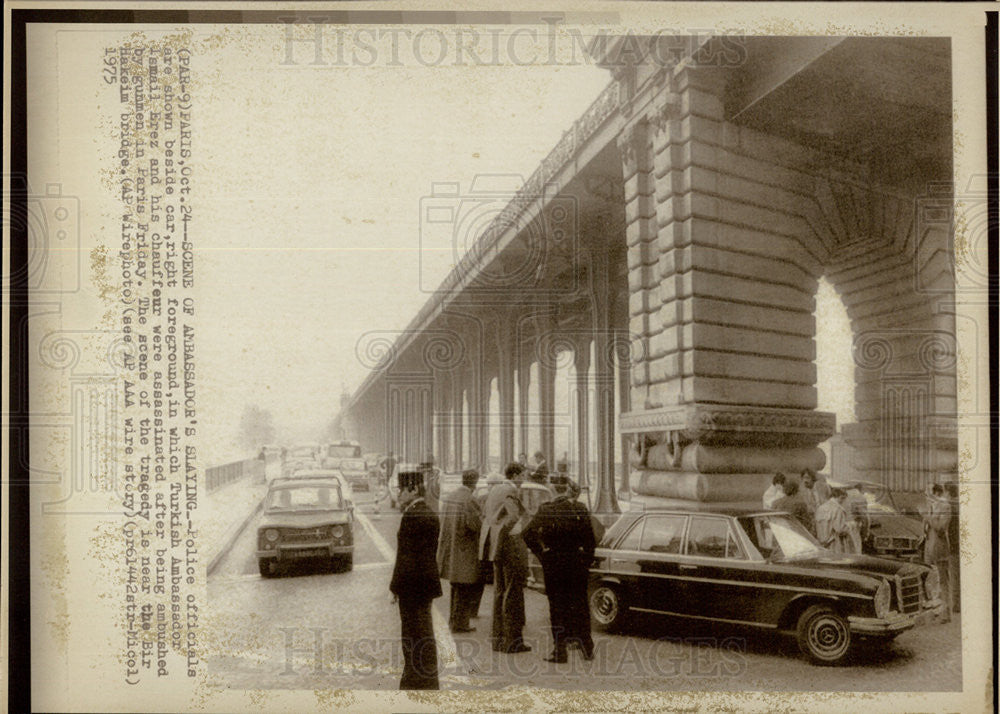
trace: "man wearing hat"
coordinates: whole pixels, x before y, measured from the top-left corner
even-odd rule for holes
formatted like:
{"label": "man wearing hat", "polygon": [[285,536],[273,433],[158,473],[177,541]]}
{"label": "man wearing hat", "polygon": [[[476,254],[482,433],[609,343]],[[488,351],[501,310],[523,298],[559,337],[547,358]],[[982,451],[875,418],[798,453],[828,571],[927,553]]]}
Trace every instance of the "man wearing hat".
{"label": "man wearing hat", "polygon": [[439,689],[437,649],[433,631],[431,608],[433,599],[442,595],[436,559],[439,525],[438,518],[424,500],[423,473],[415,469],[401,470],[399,474],[400,490],[398,499],[403,512],[397,537],[397,550],[390,589],[399,605],[404,666],[399,688],[403,690],[414,689]]}
{"label": "man wearing hat", "polygon": [[550,480],[557,496],[554,500],[540,505],[538,511],[523,532],[523,540],[542,563],[546,592],[549,602],[550,620],[553,642],[553,651],[546,659],[551,662],[567,662],[567,644],[577,644],[583,651],[585,659],[592,659],[594,646],[592,638],[587,593],[588,576],[596,545],[589,510],[575,499],[576,492],[567,476],[557,475]]}

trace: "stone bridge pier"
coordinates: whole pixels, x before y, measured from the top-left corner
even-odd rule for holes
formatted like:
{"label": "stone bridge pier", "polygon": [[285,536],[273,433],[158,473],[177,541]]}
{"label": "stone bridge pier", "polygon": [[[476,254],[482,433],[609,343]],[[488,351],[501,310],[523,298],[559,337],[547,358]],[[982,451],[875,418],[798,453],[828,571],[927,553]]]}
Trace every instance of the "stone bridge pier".
{"label": "stone bridge pier", "polygon": [[[569,433],[571,470],[594,489],[598,511],[618,511],[617,491],[697,504],[756,504],[774,473],[827,468],[821,445],[839,430],[834,414],[817,410],[816,295],[821,278],[834,286],[852,326],[855,422],[838,426],[854,454],[852,474],[911,492],[957,475],[954,276],[952,245],[951,72],[947,40],[914,38],[630,38],[613,39],[591,50],[596,62],[611,71],[613,81],[573,126],[402,333],[385,336],[378,349],[359,347],[359,356],[371,357],[372,374],[347,403],[343,415],[372,447],[419,461],[428,448],[448,467],[498,465],[540,447],[553,464],[556,434]],[[568,404],[556,404],[554,384],[568,385]]]}

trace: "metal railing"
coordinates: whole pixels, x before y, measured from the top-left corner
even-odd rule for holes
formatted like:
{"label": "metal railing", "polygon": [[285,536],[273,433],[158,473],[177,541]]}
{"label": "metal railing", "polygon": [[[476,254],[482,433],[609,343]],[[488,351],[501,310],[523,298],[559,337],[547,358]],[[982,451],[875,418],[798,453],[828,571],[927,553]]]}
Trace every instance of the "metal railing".
{"label": "metal railing", "polygon": [[264,472],[264,462],[257,459],[246,459],[217,466],[206,468],[206,488],[209,493],[226,484],[249,477],[262,477]]}

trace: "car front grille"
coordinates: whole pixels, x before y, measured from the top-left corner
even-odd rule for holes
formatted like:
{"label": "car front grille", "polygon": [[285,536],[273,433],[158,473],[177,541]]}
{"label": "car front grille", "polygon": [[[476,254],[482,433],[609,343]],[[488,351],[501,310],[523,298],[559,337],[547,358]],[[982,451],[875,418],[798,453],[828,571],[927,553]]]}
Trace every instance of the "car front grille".
{"label": "car front grille", "polygon": [[915,550],[917,546],[917,540],[912,538],[904,537],[899,537],[879,536],[874,539],[874,545],[876,549],[883,550]]}
{"label": "car front grille", "polygon": [[912,613],[920,611],[922,590],[921,585],[921,579],[919,573],[914,575],[896,576],[897,594],[897,599],[901,613]]}
{"label": "car front grille", "polygon": [[330,527],[318,527],[301,529],[297,528],[280,528],[281,540],[285,540],[299,542],[315,542],[327,540],[331,538]]}

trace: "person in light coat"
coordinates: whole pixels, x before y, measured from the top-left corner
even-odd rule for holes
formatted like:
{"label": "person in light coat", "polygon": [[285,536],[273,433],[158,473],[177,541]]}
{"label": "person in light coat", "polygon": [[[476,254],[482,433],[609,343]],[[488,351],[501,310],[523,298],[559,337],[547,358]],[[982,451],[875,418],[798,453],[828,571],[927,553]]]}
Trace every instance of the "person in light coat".
{"label": "person in light coat", "polygon": [[784,487],[786,481],[786,477],[783,473],[777,472],[772,479],[772,484],[765,491],[762,498],[762,504],[765,509],[773,509],[776,501],[785,496]]}
{"label": "person in light coat", "polygon": [[941,621],[943,623],[950,622],[952,606],[950,594],[950,565],[949,560],[951,549],[949,529],[951,518],[951,508],[944,496],[944,487],[940,484],[934,484],[927,500],[927,504],[922,513],[925,534],[924,555],[923,559],[926,564],[935,566],[938,570],[941,593],[940,598],[946,605]]}
{"label": "person in light coat", "polygon": [[861,552],[856,547],[855,540],[852,535],[852,531],[857,529],[853,520],[848,514],[843,505],[847,497],[847,493],[842,489],[835,488],[831,490],[831,497],[817,509],[815,519],[817,538],[821,545],[836,553],[848,553]]}
{"label": "person in light coat", "polygon": [[472,495],[480,477],[477,470],[467,470],[462,473],[462,484],[442,498],[440,504],[441,532],[438,544],[437,561],[441,578],[449,581],[451,586],[449,625],[452,632],[472,632],[475,628],[470,627],[470,618],[477,615],[484,584],[481,576],[478,543],[482,522],[480,506]]}
{"label": "person in light coat", "polygon": [[493,650],[513,654],[530,651],[530,647],[523,642],[522,633],[525,622],[524,591],[528,573],[527,550],[521,535],[525,510],[518,496],[518,487],[524,478],[524,467],[516,463],[510,463],[505,470],[506,481],[493,487],[486,499],[483,510],[483,522],[480,540],[480,554],[483,560],[492,561],[494,578],[493,609],[491,640]]}

